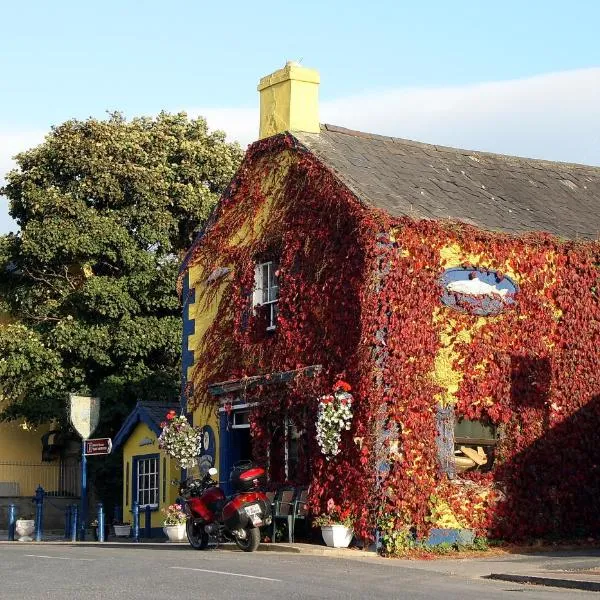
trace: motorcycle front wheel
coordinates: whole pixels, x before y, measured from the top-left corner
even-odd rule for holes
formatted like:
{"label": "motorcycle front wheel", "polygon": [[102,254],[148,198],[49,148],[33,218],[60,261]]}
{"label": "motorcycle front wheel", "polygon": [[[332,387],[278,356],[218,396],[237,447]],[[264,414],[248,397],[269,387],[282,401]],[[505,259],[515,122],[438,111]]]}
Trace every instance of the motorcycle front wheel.
{"label": "motorcycle front wheel", "polygon": [[186,532],[189,543],[195,550],[204,550],[208,546],[209,540],[209,535],[204,530],[203,526],[194,524],[191,518],[186,521]]}
{"label": "motorcycle front wheel", "polygon": [[235,541],[238,547],[242,550],[246,552],[251,552],[255,551],[258,547],[260,543],[260,538],[261,536],[259,528],[250,528],[245,530],[246,535],[243,539],[236,536]]}

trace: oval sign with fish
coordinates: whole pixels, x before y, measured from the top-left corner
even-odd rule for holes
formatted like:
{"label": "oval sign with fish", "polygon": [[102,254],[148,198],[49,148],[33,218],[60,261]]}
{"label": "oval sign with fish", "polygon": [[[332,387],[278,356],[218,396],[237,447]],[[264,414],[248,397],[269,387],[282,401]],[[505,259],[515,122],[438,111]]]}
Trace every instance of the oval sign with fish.
{"label": "oval sign with fish", "polygon": [[446,270],[442,276],[441,282],[443,289],[441,301],[446,305],[457,310],[480,316],[494,315],[498,314],[515,303],[515,295],[519,288],[510,278],[495,271],[461,267]]}

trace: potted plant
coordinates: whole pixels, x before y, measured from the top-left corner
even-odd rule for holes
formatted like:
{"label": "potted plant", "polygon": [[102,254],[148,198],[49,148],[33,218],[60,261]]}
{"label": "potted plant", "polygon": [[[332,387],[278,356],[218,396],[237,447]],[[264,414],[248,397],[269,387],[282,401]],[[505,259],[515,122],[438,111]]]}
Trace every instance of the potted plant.
{"label": "potted plant", "polygon": [[15,530],[18,536],[18,541],[24,542],[28,542],[33,541],[32,535],[35,529],[35,523],[33,515],[24,515],[16,520],[15,526]]}
{"label": "potted plant", "polygon": [[162,510],[162,511],[165,516],[163,523],[163,530],[170,542],[180,542],[186,540],[186,522],[187,518],[182,505],[175,503]]}
{"label": "potted plant", "polygon": [[115,536],[120,537],[129,537],[131,533],[131,525],[129,522],[125,522],[114,520],[113,525]]}
{"label": "potted plant", "polygon": [[326,545],[330,547],[341,548],[348,547],[353,537],[353,527],[354,519],[351,514],[349,509],[343,509],[335,504],[332,498],[327,501],[327,512],[320,515],[314,519],[313,526],[320,526],[323,539]]}
{"label": "potted plant", "polygon": [[200,429],[192,426],[184,415],[178,416],[173,409],[166,414],[166,420],[161,423],[161,431],[158,441],[158,447],[171,457],[174,458],[182,469],[192,468],[198,464],[198,458],[201,454],[202,448],[202,442]]}
{"label": "potted plant", "polygon": [[339,379],[333,386],[333,393],[319,397],[318,412],[316,427],[316,438],[321,451],[328,461],[339,454],[342,432],[350,430],[353,416],[352,409],[353,397],[350,393],[351,387],[348,383]]}

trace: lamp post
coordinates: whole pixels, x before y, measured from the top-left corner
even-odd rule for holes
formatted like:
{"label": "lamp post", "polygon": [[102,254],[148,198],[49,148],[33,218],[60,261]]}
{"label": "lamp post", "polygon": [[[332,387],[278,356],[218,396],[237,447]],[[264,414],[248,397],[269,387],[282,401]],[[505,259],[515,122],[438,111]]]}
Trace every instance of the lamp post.
{"label": "lamp post", "polygon": [[82,438],[81,451],[81,494],[79,516],[79,537],[80,541],[85,540],[85,535],[87,515],[87,463],[85,451],[85,443],[97,426],[98,425],[100,409],[100,398],[70,394],[69,396],[70,420],[73,426]]}

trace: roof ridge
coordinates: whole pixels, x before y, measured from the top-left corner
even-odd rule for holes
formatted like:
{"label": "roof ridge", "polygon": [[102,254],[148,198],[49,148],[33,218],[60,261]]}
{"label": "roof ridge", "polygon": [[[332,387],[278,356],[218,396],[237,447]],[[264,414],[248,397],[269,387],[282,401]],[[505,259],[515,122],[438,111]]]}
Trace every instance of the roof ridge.
{"label": "roof ridge", "polygon": [[433,149],[437,151],[448,151],[463,154],[467,156],[472,156],[474,155],[515,162],[533,163],[540,166],[556,166],[572,168],[580,168],[597,171],[600,176],[600,166],[581,163],[574,163],[506,154],[497,153],[481,150],[468,149],[429,143],[403,138],[388,136],[355,130],[331,124],[321,124],[321,128],[334,133],[338,133],[366,139],[371,139],[411,145],[417,147]]}

